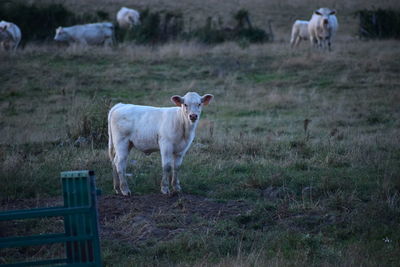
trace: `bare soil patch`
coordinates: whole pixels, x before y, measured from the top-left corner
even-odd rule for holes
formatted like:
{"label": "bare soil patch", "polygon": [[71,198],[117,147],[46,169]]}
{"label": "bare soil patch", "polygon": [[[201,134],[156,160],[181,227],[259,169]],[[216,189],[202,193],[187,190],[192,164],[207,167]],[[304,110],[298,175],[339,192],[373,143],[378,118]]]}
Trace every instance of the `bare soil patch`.
{"label": "bare soil patch", "polygon": [[[186,194],[182,194],[171,196],[166,196],[159,194],[151,194],[147,195],[125,197],[117,195],[106,195],[98,197],[98,206],[101,238],[136,244],[150,240],[156,241],[161,240],[169,240],[178,234],[198,228],[204,227],[205,224],[211,225],[221,220],[227,219],[249,213],[251,209],[250,205],[243,201],[234,201],[220,202],[200,196]],[[22,199],[10,201],[4,201],[0,203],[0,211],[20,209],[26,209],[58,206],[62,206],[62,198],[48,198],[46,199]],[[31,233],[34,229],[24,229],[24,227],[32,228],[32,224],[25,225],[21,220],[16,222],[2,222],[0,229],[0,236],[20,235]],[[52,231],[56,231],[58,227],[62,232],[62,225],[59,224],[59,218],[54,218],[56,227],[51,226],[52,222],[51,219],[46,219],[46,223]],[[43,224],[39,227],[43,230]]]}

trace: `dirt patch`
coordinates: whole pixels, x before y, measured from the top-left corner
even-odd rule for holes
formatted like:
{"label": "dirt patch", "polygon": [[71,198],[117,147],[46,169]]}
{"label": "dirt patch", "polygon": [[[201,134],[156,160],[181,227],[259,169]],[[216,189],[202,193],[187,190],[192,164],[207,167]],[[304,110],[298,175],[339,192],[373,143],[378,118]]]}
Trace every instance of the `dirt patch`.
{"label": "dirt patch", "polygon": [[[101,238],[137,244],[142,242],[162,240],[169,240],[183,232],[203,227],[207,224],[212,224],[218,221],[242,215],[250,212],[251,208],[248,203],[241,201],[234,201],[220,202],[195,195],[183,194],[172,196],[166,196],[159,194],[126,197],[115,195],[98,196],[99,217]],[[62,206],[62,198],[48,198],[46,199],[25,199],[9,201],[2,201],[0,204],[0,211],[19,209],[26,209],[58,206]],[[23,226],[22,222],[2,222],[1,227],[0,236],[9,236],[13,234],[27,234],[28,230],[22,230]],[[53,224],[47,221],[46,224]],[[53,231],[55,227],[51,227]]]}
{"label": "dirt patch", "polygon": [[237,216],[250,211],[249,205],[244,202],[238,201],[218,202],[199,196],[183,194],[169,197],[158,194],[153,195],[135,196],[128,198],[120,196],[104,196],[99,199],[100,223],[102,227],[101,233],[103,238],[110,239],[117,239],[136,243],[152,239],[159,240],[169,240],[178,234],[203,225],[204,221],[213,222],[231,217]]}

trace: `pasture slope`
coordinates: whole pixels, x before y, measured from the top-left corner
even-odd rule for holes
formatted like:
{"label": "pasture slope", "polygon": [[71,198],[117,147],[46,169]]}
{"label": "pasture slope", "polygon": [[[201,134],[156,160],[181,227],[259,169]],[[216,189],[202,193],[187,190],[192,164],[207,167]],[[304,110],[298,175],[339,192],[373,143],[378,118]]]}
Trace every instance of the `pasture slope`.
{"label": "pasture slope", "polygon": [[[30,44],[13,54],[0,53],[0,210],[57,205],[60,201],[59,172],[64,170],[87,169],[96,170],[97,184],[104,192],[99,200],[103,259],[106,266],[378,266],[396,266],[400,260],[400,108],[400,47],[398,41],[388,40],[363,42],[354,37],[356,20],[351,14],[359,1],[335,1],[341,27],[331,53],[312,52],[305,43],[296,50],[289,49],[290,28],[294,19],[310,5],[312,11],[318,1],[232,1],[236,7],[242,5],[262,23],[260,6],[269,5],[266,14],[273,17],[276,28],[277,42],[242,46],[235,43],[206,46],[193,43],[173,43],[152,47],[124,43],[114,48],[89,47],[61,47],[51,44]],[[131,199],[113,195],[110,163],[107,156],[106,114],[110,106],[120,102],[172,107],[169,97],[190,90],[214,94],[215,99],[202,114],[196,138],[183,163],[181,173],[182,195],[167,197],[158,193],[161,176],[160,157],[157,153],[148,156],[132,151],[127,171],[134,175],[127,180],[135,193]],[[58,219],[0,224],[0,236],[11,233],[57,231],[61,226]],[[60,247],[51,249],[37,247],[32,249],[0,251],[0,263],[35,256],[46,257],[53,253],[60,253]],[[72,1],[64,1],[71,8],[90,10],[90,1]],[[223,13],[229,2],[207,0],[204,9],[212,4],[218,6],[213,10]],[[107,6],[104,0],[95,7],[110,9],[119,4],[116,0]],[[396,1],[381,1],[382,7],[397,6]],[[179,5],[193,12],[188,0]],[[145,1],[150,8],[162,1]],[[178,2],[169,1],[167,7],[175,8]],[[369,1],[362,1],[365,8]]]}

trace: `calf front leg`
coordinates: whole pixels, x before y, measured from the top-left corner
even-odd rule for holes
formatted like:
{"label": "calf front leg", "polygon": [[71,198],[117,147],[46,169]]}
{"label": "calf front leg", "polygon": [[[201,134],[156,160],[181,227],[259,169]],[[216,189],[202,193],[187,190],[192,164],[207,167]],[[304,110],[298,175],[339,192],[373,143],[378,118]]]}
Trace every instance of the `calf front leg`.
{"label": "calf front leg", "polygon": [[162,164],[163,173],[161,183],[161,193],[165,194],[169,194],[170,193],[169,186],[170,181],[172,178],[173,171],[174,167],[174,160],[172,150],[172,145],[164,144],[160,144],[160,149]]}
{"label": "calf front leg", "polygon": [[183,160],[183,155],[175,155],[174,169],[173,170],[172,179],[171,183],[172,183],[173,190],[177,192],[180,192],[181,190],[180,182],[178,178],[178,172]]}
{"label": "calf front leg", "polygon": [[312,36],[310,36],[310,40],[311,46],[312,48],[316,48],[318,46],[318,42],[316,38]]}

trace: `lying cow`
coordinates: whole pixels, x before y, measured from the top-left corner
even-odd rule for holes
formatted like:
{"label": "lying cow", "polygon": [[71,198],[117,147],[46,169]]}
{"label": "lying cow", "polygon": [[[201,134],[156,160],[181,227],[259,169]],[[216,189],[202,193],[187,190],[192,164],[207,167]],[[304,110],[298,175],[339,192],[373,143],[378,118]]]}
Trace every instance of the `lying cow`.
{"label": "lying cow", "polygon": [[112,23],[106,22],[101,23],[95,23],[89,24],[79,25],[68,27],[58,27],[56,30],[56,34],[54,40],[62,42],[67,42],[68,44],[75,43],[83,45],[102,45],[100,44],[108,45],[112,45],[114,36],[114,27]]}
{"label": "lying cow", "polygon": [[308,26],[309,22],[308,21],[300,20],[296,20],[292,27],[291,39],[290,43],[292,48],[293,47],[297,47],[302,40],[307,40],[309,39]]}
{"label": "lying cow", "polygon": [[320,8],[314,12],[309,22],[308,29],[310,37],[311,45],[326,49],[328,47],[329,50],[331,50],[331,43],[336,33],[338,28],[338,24],[337,19],[335,15],[337,11],[326,8]]}
{"label": "lying cow", "polygon": [[6,50],[10,49],[12,50],[16,50],[21,40],[21,32],[18,26],[13,23],[5,21],[1,21],[0,24],[0,44],[2,48]]}
{"label": "lying cow", "polygon": [[133,9],[122,7],[118,12],[116,16],[117,21],[119,26],[122,28],[131,28],[135,25],[141,24],[140,23],[140,16],[139,12]]}
{"label": "lying cow", "polygon": [[160,150],[163,172],[161,186],[161,193],[166,194],[170,193],[169,184],[170,180],[174,191],[180,191],[181,189],[179,180],[177,174],[182,162],[184,156],[188,150],[195,136],[195,132],[203,106],[208,105],[213,97],[211,94],[207,94],[202,97],[194,92],[189,92],[183,97],[176,95],[170,98],[174,104],[179,107],[164,107],[162,108],[119,103],[112,107],[108,115],[109,155],[113,169],[113,182],[116,193],[120,192],[126,196],[131,194],[125,176],[126,172],[128,154],[133,147],[147,154]]}

